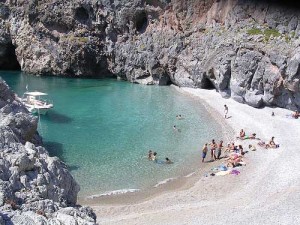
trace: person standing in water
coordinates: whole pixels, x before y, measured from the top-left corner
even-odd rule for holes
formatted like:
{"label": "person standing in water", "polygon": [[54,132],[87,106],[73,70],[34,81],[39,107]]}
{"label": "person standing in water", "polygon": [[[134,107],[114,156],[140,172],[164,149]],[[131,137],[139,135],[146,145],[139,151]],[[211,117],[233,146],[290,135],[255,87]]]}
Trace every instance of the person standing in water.
{"label": "person standing in water", "polygon": [[207,143],[203,146],[202,151],[202,163],[203,163],[206,157],[206,155],[208,151],[208,147],[207,146],[208,144]]}
{"label": "person standing in water", "polygon": [[224,108],[225,119],[229,118],[227,117],[228,111],[228,107],[225,103]]}

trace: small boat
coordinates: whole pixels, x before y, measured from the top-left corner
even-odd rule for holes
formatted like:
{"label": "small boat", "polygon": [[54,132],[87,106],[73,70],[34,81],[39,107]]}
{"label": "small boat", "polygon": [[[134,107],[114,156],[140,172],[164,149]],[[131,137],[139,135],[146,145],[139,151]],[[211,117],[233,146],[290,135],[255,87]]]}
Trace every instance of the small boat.
{"label": "small boat", "polygon": [[49,95],[46,93],[35,91],[33,92],[25,92],[23,96],[22,101],[25,106],[28,110],[30,112],[36,114],[40,114],[45,115],[49,109],[53,108],[53,104],[46,100],[44,100],[40,97],[43,97]]}

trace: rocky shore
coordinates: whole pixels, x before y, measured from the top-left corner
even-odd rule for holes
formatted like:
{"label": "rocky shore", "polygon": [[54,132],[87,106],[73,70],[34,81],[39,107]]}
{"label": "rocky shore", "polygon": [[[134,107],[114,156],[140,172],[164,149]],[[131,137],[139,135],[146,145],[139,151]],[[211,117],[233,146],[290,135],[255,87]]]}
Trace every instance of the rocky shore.
{"label": "rocky shore", "polygon": [[46,149],[41,146],[41,138],[37,132],[37,117],[31,116],[2,79],[0,79],[0,225],[19,224],[83,224],[95,224],[96,216],[90,208],[76,205],[77,197],[79,190],[79,186],[68,171],[66,166],[61,160],[56,157],[50,157]]}
{"label": "rocky shore", "polygon": [[0,69],[19,69],[29,73],[45,75],[84,76],[90,77],[115,76],[135,83],[166,85],[172,83],[182,87],[190,87],[207,89],[214,88],[224,97],[230,97],[239,102],[248,104],[255,107],[272,106],[295,109],[300,107],[299,72],[300,55],[299,46],[300,26],[299,7],[290,1],[273,0],[269,1],[231,0],[136,0],[129,1],[79,0],[68,2],[60,0],[46,1],[17,1],[5,0],[0,2]]}

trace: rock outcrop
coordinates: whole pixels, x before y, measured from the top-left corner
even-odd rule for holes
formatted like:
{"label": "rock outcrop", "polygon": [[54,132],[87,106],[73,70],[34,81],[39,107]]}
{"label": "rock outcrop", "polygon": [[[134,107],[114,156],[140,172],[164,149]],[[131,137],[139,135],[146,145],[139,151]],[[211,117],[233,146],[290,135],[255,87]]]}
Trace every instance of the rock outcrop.
{"label": "rock outcrop", "polygon": [[79,186],[68,171],[66,165],[56,157],[50,157],[46,149],[40,146],[41,140],[37,132],[37,118],[29,114],[22,104],[8,87],[3,80],[0,79],[0,225],[19,224],[38,224],[42,225],[47,224],[95,224],[95,215],[90,208],[76,206],[77,194],[79,190]]}
{"label": "rock outcrop", "polygon": [[0,50],[0,69],[5,55],[12,55],[13,50],[22,70],[29,73],[74,76],[98,76],[113,75],[135,83],[165,85],[172,83],[181,86],[200,88],[215,88],[224,97],[231,97],[237,101],[256,107],[261,107],[265,105],[276,106],[292,109],[300,108],[300,93],[299,89],[300,75],[299,69],[300,59],[299,43],[300,27],[299,8],[287,1],[274,0],[270,1],[230,0],[133,0],[129,1],[87,0],[78,0],[70,2],[59,0],[52,1],[40,0],[25,1],[19,0],[8,0],[0,2]]}

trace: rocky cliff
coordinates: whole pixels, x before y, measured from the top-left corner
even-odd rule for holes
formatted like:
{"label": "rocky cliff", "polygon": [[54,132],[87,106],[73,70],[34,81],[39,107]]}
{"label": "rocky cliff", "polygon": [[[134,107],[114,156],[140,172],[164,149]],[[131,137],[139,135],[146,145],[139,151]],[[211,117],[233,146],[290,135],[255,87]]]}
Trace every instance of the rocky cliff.
{"label": "rocky cliff", "polygon": [[50,157],[45,149],[40,146],[41,140],[37,132],[37,118],[30,115],[24,107],[10,90],[3,80],[0,79],[0,225],[21,224],[37,224],[41,225],[50,224],[67,224],[90,225],[95,224],[95,215],[90,208],[76,206],[77,194],[79,190],[78,185],[68,171],[66,165],[56,157]]}
{"label": "rocky cliff", "polygon": [[133,0],[129,1],[113,0],[77,0],[73,1],[53,0],[13,0],[1,0],[0,5],[0,68],[14,68],[19,66],[22,70],[30,73],[72,76],[98,76],[113,75],[136,83],[165,85],[171,83],[181,86],[200,88],[215,88],[223,97],[231,97],[237,101],[256,107],[269,106],[277,106],[293,109],[300,108],[299,74],[300,53],[299,49],[300,20],[298,7],[288,1],[212,0]]}

